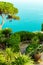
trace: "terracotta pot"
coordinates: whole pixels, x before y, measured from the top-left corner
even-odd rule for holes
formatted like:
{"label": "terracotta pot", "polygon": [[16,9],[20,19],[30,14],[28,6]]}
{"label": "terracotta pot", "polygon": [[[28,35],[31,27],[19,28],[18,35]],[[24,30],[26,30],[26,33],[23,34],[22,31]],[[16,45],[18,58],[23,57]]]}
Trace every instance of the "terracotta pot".
{"label": "terracotta pot", "polygon": [[37,61],[41,58],[41,53],[39,54],[34,54],[34,58],[36,62]]}

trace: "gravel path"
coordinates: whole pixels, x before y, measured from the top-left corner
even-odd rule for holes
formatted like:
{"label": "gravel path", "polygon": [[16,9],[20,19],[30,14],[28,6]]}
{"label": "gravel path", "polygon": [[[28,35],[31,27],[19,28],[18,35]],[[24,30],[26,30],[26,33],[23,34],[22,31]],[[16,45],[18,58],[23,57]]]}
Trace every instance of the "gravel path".
{"label": "gravel path", "polygon": [[25,54],[26,48],[27,48],[29,44],[21,44],[20,47],[20,52],[23,54]]}

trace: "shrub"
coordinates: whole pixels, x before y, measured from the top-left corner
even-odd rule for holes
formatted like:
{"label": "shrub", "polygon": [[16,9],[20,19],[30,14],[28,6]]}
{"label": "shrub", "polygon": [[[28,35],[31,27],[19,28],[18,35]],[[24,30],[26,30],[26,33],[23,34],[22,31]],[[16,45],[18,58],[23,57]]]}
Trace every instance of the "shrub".
{"label": "shrub", "polygon": [[39,45],[39,41],[37,37],[34,37],[32,40],[32,41],[28,46],[26,49],[26,54],[28,54],[32,56],[33,55],[40,44]]}
{"label": "shrub", "polygon": [[26,54],[28,54],[32,56],[35,52],[37,48],[39,45],[40,44],[29,44],[27,48],[26,49]]}
{"label": "shrub", "polygon": [[24,41],[28,41],[26,40],[30,41],[35,35],[35,33],[28,32],[22,31],[23,32],[18,32],[19,36],[20,34],[21,42]]}
{"label": "shrub", "polygon": [[37,33],[38,39],[39,37],[40,42],[43,41],[43,33]]}
{"label": "shrub", "polygon": [[39,40],[38,36],[34,36],[31,40],[31,43],[36,44],[40,43],[39,42]]}
{"label": "shrub", "polygon": [[12,48],[7,48],[6,50],[2,51],[0,51],[0,65],[35,65],[32,63],[34,63],[32,59],[31,61],[31,58],[25,55],[19,54],[20,53],[15,53],[10,49]]}
{"label": "shrub", "polygon": [[40,44],[36,50],[36,53],[42,53],[43,51],[43,44]]}
{"label": "shrub", "polygon": [[11,29],[7,28],[5,29],[4,29],[0,32],[6,36],[4,37],[9,37],[11,35],[12,31]]}
{"label": "shrub", "polygon": [[6,39],[4,34],[0,34],[0,43],[6,42],[5,41]]}
{"label": "shrub", "polygon": [[1,33],[0,36],[0,47],[1,49],[5,49],[6,44],[5,41],[6,43],[6,38],[4,34]]}
{"label": "shrub", "polygon": [[[13,34],[11,31],[11,29],[3,29],[5,30],[1,30],[0,33],[0,46],[3,47],[6,46],[5,47],[5,48],[8,47],[12,47],[14,50],[15,52],[16,50],[19,51],[19,49],[20,37],[18,34]],[[4,48],[2,48],[2,49],[3,49]],[[14,48],[15,48],[16,49],[14,49]],[[4,46],[3,46],[3,45],[4,45]]]}
{"label": "shrub", "polygon": [[[11,29],[3,29],[5,30],[0,30],[0,47],[1,49],[5,49],[7,45],[6,43],[7,43],[9,36],[10,38],[11,33]],[[12,32],[12,34],[13,34],[13,33]]]}
{"label": "shrub", "polygon": [[28,57],[24,55],[17,57],[15,61],[15,65],[34,65],[33,62],[30,57]]}
{"label": "shrub", "polygon": [[15,51],[19,51],[19,50],[20,38],[18,34],[13,35],[15,34],[10,35],[10,38],[8,40],[8,47],[10,47]]}

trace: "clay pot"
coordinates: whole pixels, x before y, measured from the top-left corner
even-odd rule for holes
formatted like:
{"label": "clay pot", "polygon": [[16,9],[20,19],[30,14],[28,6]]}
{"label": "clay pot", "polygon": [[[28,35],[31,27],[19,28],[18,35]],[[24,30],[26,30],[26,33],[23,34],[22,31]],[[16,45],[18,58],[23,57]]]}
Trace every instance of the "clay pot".
{"label": "clay pot", "polygon": [[37,61],[41,58],[41,53],[39,54],[34,54],[34,58],[36,62]]}

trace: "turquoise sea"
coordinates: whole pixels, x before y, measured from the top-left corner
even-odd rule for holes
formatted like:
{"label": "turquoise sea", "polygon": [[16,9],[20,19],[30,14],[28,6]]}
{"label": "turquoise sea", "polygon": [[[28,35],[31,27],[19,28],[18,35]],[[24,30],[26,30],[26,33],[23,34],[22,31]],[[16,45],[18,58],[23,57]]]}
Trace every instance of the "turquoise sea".
{"label": "turquoise sea", "polygon": [[[43,22],[43,3],[37,2],[39,3],[35,2],[36,3],[32,2],[13,2],[15,5],[19,10],[18,16],[19,15],[20,16],[20,20],[19,21],[13,20],[11,21],[13,22],[10,22],[7,20],[4,25],[3,28],[7,28],[6,27],[12,28],[13,32],[24,31],[28,31],[32,32],[35,31],[40,31],[41,29],[41,25]],[[1,21],[1,17],[0,19]]]}

